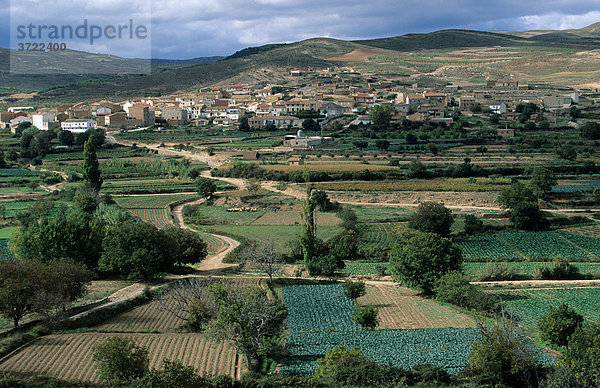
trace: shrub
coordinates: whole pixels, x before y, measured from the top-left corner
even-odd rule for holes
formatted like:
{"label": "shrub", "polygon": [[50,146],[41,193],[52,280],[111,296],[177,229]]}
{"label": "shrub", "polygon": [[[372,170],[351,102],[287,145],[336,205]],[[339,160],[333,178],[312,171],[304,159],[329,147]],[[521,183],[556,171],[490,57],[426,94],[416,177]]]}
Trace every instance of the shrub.
{"label": "shrub", "polygon": [[450,271],[439,279],[434,290],[435,298],[443,302],[453,304],[462,307],[485,312],[492,312],[496,310],[498,303],[495,297],[480,290],[469,282],[468,278],[462,273],[458,271]]}
{"label": "shrub", "polygon": [[582,278],[578,268],[572,264],[565,258],[559,257],[553,260],[552,264],[544,266],[536,270],[534,277],[538,279],[549,280],[567,280],[578,279]]}
{"label": "shrub", "polygon": [[366,294],[366,285],[364,282],[358,281],[357,282],[349,280],[346,280],[342,285],[346,296],[356,302],[356,299]]}
{"label": "shrub", "polygon": [[464,233],[468,235],[472,235],[478,233],[484,232],[485,230],[484,224],[482,220],[473,215],[469,215],[465,216],[464,223]]}
{"label": "shrub", "polygon": [[424,232],[435,233],[443,237],[450,235],[450,229],[453,223],[453,219],[452,212],[441,203],[429,202],[423,202],[418,207],[416,213],[411,215],[408,226],[410,228]]}
{"label": "shrub", "polygon": [[516,280],[522,278],[517,272],[514,266],[511,266],[510,264],[499,262],[491,262],[479,270],[476,275],[476,281],[505,281]]}
{"label": "shrub", "polygon": [[354,323],[359,324],[365,328],[370,329],[375,329],[379,322],[378,311],[373,304],[369,304],[363,306],[357,305],[353,314],[352,318]]}
{"label": "shrub", "polygon": [[93,357],[97,367],[101,380],[111,384],[117,384],[128,383],[136,379],[141,378],[148,372],[149,357],[146,349],[137,345],[133,340],[122,337],[112,337],[102,342],[96,343],[93,348],[94,352]]}
{"label": "shrub", "polygon": [[556,308],[550,305],[548,314],[541,318],[538,322],[538,327],[542,340],[546,340],[555,345],[563,346],[567,346],[570,338],[578,327],[580,327],[583,322],[583,316],[579,314],[571,307],[568,304],[564,303]]}

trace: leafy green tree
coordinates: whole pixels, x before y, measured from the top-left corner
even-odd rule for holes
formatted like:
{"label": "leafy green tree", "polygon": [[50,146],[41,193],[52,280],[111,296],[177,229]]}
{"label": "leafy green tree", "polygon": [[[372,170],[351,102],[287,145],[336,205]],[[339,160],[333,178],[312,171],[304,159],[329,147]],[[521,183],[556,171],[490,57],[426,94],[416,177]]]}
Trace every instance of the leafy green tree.
{"label": "leafy green tree", "polygon": [[484,232],[485,228],[483,221],[473,214],[469,214],[465,216],[464,223],[464,233],[468,235],[472,235],[474,234]]}
{"label": "leafy green tree", "polygon": [[[161,369],[155,369],[148,372],[139,380],[134,383],[132,388],[203,388],[212,387],[213,385],[209,378],[198,375],[194,367],[184,366],[180,360],[175,361],[163,360],[163,364]],[[232,380],[229,386],[233,386]]]}
{"label": "leafy green tree", "polygon": [[103,252],[98,264],[98,271],[108,275],[116,275],[132,279],[150,279],[160,272],[172,271],[176,261],[172,255],[175,249],[170,239],[166,238],[165,234],[153,225],[145,222],[138,222],[130,220],[108,229],[102,243]]}
{"label": "leafy green tree", "polygon": [[369,114],[370,119],[376,126],[381,127],[387,127],[391,121],[393,113],[391,105],[385,104],[387,105],[375,105],[371,110]]}
{"label": "leafy green tree", "polygon": [[514,228],[522,230],[542,230],[548,228],[548,222],[537,203],[527,202],[517,203],[513,208],[510,209],[509,219]]}
{"label": "leafy green tree", "polygon": [[239,125],[238,128],[241,131],[246,131],[250,130],[249,122],[248,121],[249,117],[247,115],[243,115],[240,119]]}
{"label": "leafy green tree", "polygon": [[345,267],[345,263],[341,257],[331,253],[325,252],[320,252],[319,254],[311,258],[306,265],[307,270],[311,276],[333,276],[337,270],[343,269]]}
{"label": "leafy green tree", "polygon": [[305,131],[319,131],[321,128],[319,124],[313,119],[312,118],[308,118],[304,120],[303,119],[302,126]]}
{"label": "leafy green tree", "polygon": [[84,144],[83,159],[83,175],[84,179],[88,184],[91,189],[97,193],[99,192],[103,182],[96,153],[96,140],[95,135],[91,135]]}
{"label": "leafy green tree", "polygon": [[569,110],[569,115],[572,119],[576,119],[584,117],[581,111],[578,107],[574,106],[571,106]]}
{"label": "leafy green tree", "polygon": [[496,312],[498,304],[497,298],[492,295],[482,291],[472,284],[467,276],[459,271],[449,271],[438,280],[433,291],[436,299],[446,303],[450,303],[462,307],[472,309],[483,312]]}
{"label": "leafy green tree", "polygon": [[381,151],[384,151],[389,149],[390,143],[388,140],[382,139],[378,139],[375,143],[376,147]]}
{"label": "leafy green tree", "polygon": [[147,349],[138,345],[131,339],[123,337],[111,337],[104,341],[94,344],[93,349],[94,353],[93,358],[99,373],[100,379],[106,383],[114,385],[121,385],[130,383],[137,379],[143,378],[148,372],[149,359]]}
{"label": "leafy green tree", "polygon": [[600,138],[600,123],[596,122],[588,122],[580,126],[580,132],[581,136],[587,139],[594,140],[599,140]]}
{"label": "leafy green tree", "polygon": [[252,177],[248,178],[245,182],[245,186],[246,190],[250,193],[250,195],[254,196],[260,191],[261,187],[261,182],[258,178]]}
{"label": "leafy green tree", "polygon": [[257,287],[238,287],[224,283],[217,283],[208,286],[208,292],[212,295],[216,308],[216,316],[214,320],[208,327],[206,334],[210,337],[220,341],[231,341],[234,347],[245,356],[246,364],[251,371],[256,367],[253,361],[260,355],[267,355],[274,350],[273,347],[279,345],[278,340],[284,329],[284,322],[287,316],[287,310],[283,303],[277,298],[268,298],[265,292]]}
{"label": "leafy green tree", "polygon": [[390,266],[394,277],[411,287],[419,287],[427,294],[431,294],[437,280],[447,272],[460,269],[463,261],[461,250],[449,239],[441,237],[434,233],[429,233],[408,229],[394,238],[390,254]]}
{"label": "leafy green tree", "polygon": [[355,302],[360,297],[366,294],[366,285],[363,281],[358,281],[346,280],[342,285],[344,290],[344,294],[350,299],[351,299]]}
{"label": "leafy green tree", "polygon": [[353,235],[356,236],[360,235],[360,222],[356,213],[352,208],[345,206],[342,210],[338,212],[338,216],[341,220],[340,224],[344,229],[344,230]]}
{"label": "leafy green tree", "polygon": [[174,226],[170,226],[162,230],[166,237],[169,241],[170,245],[174,249],[169,253],[172,256],[174,265],[179,266],[183,266],[187,264],[194,264],[203,260],[208,254],[206,242],[201,238],[199,234],[191,230],[179,228]]}
{"label": "leafy green tree", "polygon": [[569,377],[569,384],[560,387],[600,387],[600,327],[597,323],[584,323],[574,331],[569,340],[568,347],[563,354],[562,362],[566,368],[566,373]]}
{"label": "leafy green tree", "polygon": [[327,194],[324,190],[313,190],[312,194],[313,198],[317,205],[320,211],[327,212],[333,210],[334,210],[335,206],[334,205],[329,198]]}
{"label": "leafy green tree", "polygon": [[517,205],[523,203],[537,203],[538,199],[533,190],[525,185],[519,182],[515,182],[508,188],[501,191],[497,199],[501,206],[505,209],[512,209]]}
{"label": "leafy green tree", "polygon": [[550,306],[547,314],[539,320],[537,324],[542,340],[546,340],[555,345],[562,346],[568,346],[569,340],[577,328],[580,327],[583,322],[583,316],[579,314],[571,307],[567,303],[563,303],[558,307]]}
{"label": "leafy green tree", "polygon": [[427,178],[429,175],[427,169],[427,167],[421,162],[417,160],[412,160],[408,167],[409,170],[408,175],[409,178]]}
{"label": "leafy green tree", "polygon": [[[326,243],[326,247],[330,255],[336,258],[337,263],[351,260],[355,260],[359,258],[359,240],[356,234],[347,231]],[[337,269],[344,268],[341,267]]]}
{"label": "leafy green tree", "polygon": [[353,144],[356,148],[363,149],[367,148],[368,146],[368,142],[366,141],[361,140],[359,141],[354,141]]}
{"label": "leafy green tree", "polygon": [[76,189],[75,195],[73,199],[75,208],[83,212],[90,214],[94,213],[98,207],[99,198],[97,192],[92,189],[88,184],[83,184]]}
{"label": "leafy green tree", "polygon": [[209,198],[216,192],[217,188],[214,180],[209,178],[199,177],[195,182],[196,190],[201,197],[205,198]]}
{"label": "leafy green tree", "polygon": [[544,196],[551,190],[553,186],[557,184],[557,179],[553,171],[547,168],[541,167],[535,167],[532,172],[531,179],[531,184],[537,189],[541,191]]}
{"label": "leafy green tree", "polygon": [[58,134],[58,139],[61,144],[67,146],[71,146],[75,143],[75,138],[72,132],[70,131],[60,130]]}
{"label": "leafy green tree", "polygon": [[533,387],[538,385],[540,378],[543,374],[543,367],[533,347],[522,334],[517,331],[513,323],[508,320],[498,320],[496,324],[489,327],[482,326],[480,332],[480,339],[474,343],[469,360],[469,367],[473,374],[474,383],[480,386],[502,386],[520,388],[529,386]]}
{"label": "leafy green tree", "polygon": [[354,323],[359,324],[363,327],[372,330],[376,328],[379,322],[378,311],[373,304],[369,304],[365,305],[356,305],[355,310],[352,317]]}
{"label": "leafy green tree", "polygon": [[434,202],[424,202],[419,204],[417,211],[410,216],[408,227],[417,230],[424,232],[435,233],[443,237],[450,235],[450,229],[454,221],[452,213],[450,209],[446,208],[443,204]]}
{"label": "leafy green tree", "polygon": [[21,320],[28,313],[35,311],[35,299],[40,290],[40,273],[35,262],[30,260],[8,260],[6,261],[0,261],[0,314],[4,317],[13,321],[14,326],[18,327]]}

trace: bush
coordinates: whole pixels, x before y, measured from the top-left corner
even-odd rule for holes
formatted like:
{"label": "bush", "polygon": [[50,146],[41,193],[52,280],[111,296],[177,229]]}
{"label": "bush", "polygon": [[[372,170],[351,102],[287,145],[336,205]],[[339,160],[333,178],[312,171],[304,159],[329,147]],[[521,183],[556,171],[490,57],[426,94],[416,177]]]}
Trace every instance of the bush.
{"label": "bush", "polygon": [[423,202],[418,207],[416,213],[411,215],[408,226],[413,229],[418,230],[422,232],[435,233],[443,237],[450,235],[450,229],[454,221],[451,211],[442,204],[433,202]]}
{"label": "bush", "polygon": [[128,383],[136,379],[141,378],[148,372],[149,357],[146,349],[137,345],[133,340],[122,337],[113,337],[101,342],[94,344],[94,353],[93,357],[100,375],[100,379],[110,384],[119,384]]}
{"label": "bush", "polygon": [[375,329],[379,322],[378,311],[373,304],[363,305],[365,306],[356,305],[355,310],[352,317],[354,323],[359,324],[365,328],[370,329]]}
{"label": "bush", "polygon": [[330,276],[334,275],[337,270],[345,268],[345,263],[340,259],[336,256],[331,254],[322,254],[312,258],[306,262],[306,267],[309,272],[310,276],[317,276],[321,275],[326,276]]}
{"label": "bush", "polygon": [[366,284],[360,281],[356,281],[346,280],[342,285],[346,296],[356,302],[356,299],[366,294]]}
{"label": "bush", "polygon": [[504,281],[517,280],[523,278],[523,276],[519,275],[516,270],[515,267],[510,265],[510,264],[498,262],[491,262],[479,270],[476,275],[476,281]]}
{"label": "bush", "polygon": [[567,346],[570,338],[578,327],[580,327],[583,322],[583,316],[579,314],[571,307],[568,304],[564,303],[556,308],[550,305],[548,314],[541,318],[537,324],[542,340],[546,340],[555,345],[563,346]]}
{"label": "bush", "polygon": [[465,216],[464,223],[464,233],[468,235],[471,235],[483,232],[485,231],[485,229],[483,221],[475,216],[476,215],[469,215]]}
{"label": "bush", "polygon": [[547,265],[537,269],[534,275],[535,279],[552,280],[567,280],[580,279],[583,277],[580,273],[578,268],[569,262],[566,258],[559,257],[554,259],[551,265]]}
{"label": "bush", "polygon": [[434,290],[435,298],[443,302],[453,304],[460,307],[472,309],[477,311],[490,312],[496,311],[498,303],[495,297],[480,290],[469,282],[468,278],[462,273],[458,271],[450,271],[439,279]]}

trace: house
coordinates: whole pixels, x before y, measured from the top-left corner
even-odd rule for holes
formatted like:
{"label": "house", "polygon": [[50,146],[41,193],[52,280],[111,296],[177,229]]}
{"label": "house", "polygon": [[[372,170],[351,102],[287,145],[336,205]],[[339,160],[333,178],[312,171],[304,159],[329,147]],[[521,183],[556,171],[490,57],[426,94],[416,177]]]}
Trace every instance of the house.
{"label": "house", "polygon": [[8,126],[10,126],[10,121],[16,117],[16,114],[12,112],[0,112],[0,129],[4,129]]}
{"label": "house", "polygon": [[304,158],[302,157],[293,157],[288,159],[288,162],[290,166],[295,166],[304,165]]}
{"label": "house", "polygon": [[328,102],[319,108],[319,112],[324,115],[328,118],[331,118],[343,115],[349,112],[349,108],[336,104],[332,102]]}
{"label": "house", "polygon": [[552,96],[544,97],[542,101],[543,106],[548,109],[565,109],[570,107],[572,103],[572,99],[571,96],[565,95],[561,95],[557,96]]}
{"label": "house", "polygon": [[146,127],[155,126],[155,118],[154,111],[150,110],[147,104],[138,103],[133,105],[128,108],[128,116],[134,119],[139,120],[139,125]]}
{"label": "house", "polygon": [[46,131],[50,129],[50,124],[55,122],[55,115],[51,113],[45,113],[41,114],[38,114],[32,115],[32,124],[40,130],[44,130]]}
{"label": "house", "polygon": [[128,122],[128,118],[127,113],[123,112],[118,112],[110,114],[104,116],[104,125],[107,127],[115,128],[119,128],[127,126]]}
{"label": "house", "polygon": [[18,116],[11,120],[10,120],[9,124],[11,129],[11,132],[14,134],[18,125],[24,122],[27,122],[32,123],[32,119],[30,117],[24,116]]}
{"label": "house", "polygon": [[491,109],[494,113],[498,114],[502,114],[506,113],[507,109],[507,107],[505,103],[501,102],[502,103],[496,102],[494,102],[489,104],[489,109]]}
{"label": "house", "polygon": [[262,129],[267,125],[271,123],[277,128],[294,128],[300,126],[300,119],[296,117],[292,116],[262,116],[258,117],[253,117],[248,120],[249,126],[254,129]]}
{"label": "house", "polygon": [[187,110],[179,107],[170,106],[162,108],[162,118],[167,121],[170,126],[175,126],[184,125],[188,123],[188,114]]}
{"label": "house", "polygon": [[82,133],[95,128],[95,121],[90,119],[69,119],[61,122],[61,128],[66,131],[77,133]]}

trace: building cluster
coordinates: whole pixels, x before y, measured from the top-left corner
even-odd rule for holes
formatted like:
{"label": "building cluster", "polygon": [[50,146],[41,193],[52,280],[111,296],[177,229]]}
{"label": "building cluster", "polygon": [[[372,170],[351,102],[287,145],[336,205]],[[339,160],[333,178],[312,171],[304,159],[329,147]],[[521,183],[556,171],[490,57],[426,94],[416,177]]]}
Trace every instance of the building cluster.
{"label": "building cluster", "polygon": [[[583,104],[599,102],[600,96],[597,92],[568,90],[560,92],[534,85],[525,85],[513,80],[490,80],[484,85],[470,87],[451,85],[435,88],[424,88],[417,84],[406,85],[396,81],[367,77],[352,71],[344,71],[334,74],[328,69],[312,73],[309,77],[299,70],[290,77],[298,80],[295,84],[254,86],[245,84],[201,89],[195,92],[115,102],[104,100],[88,104],[82,103],[35,110],[31,107],[13,107],[5,112],[0,112],[0,129],[9,127],[14,130],[21,122],[28,121],[43,131],[57,127],[74,132],[83,132],[91,128],[126,129],[157,126],[177,126],[189,124],[197,126],[213,125],[234,128],[238,127],[242,117],[248,118],[248,128],[259,130],[266,127],[282,129],[300,128],[307,112],[313,115],[318,112],[322,120],[330,120],[341,115],[356,114],[355,124],[370,123],[367,113],[374,105],[389,104],[393,113],[392,121],[407,119],[415,121],[452,123],[452,116],[455,111],[467,112],[479,110],[496,113],[508,119],[514,119],[518,114],[515,109],[518,104],[531,103],[550,111],[567,108],[574,103]],[[540,120],[544,117],[540,114],[532,116],[533,120]]]}

